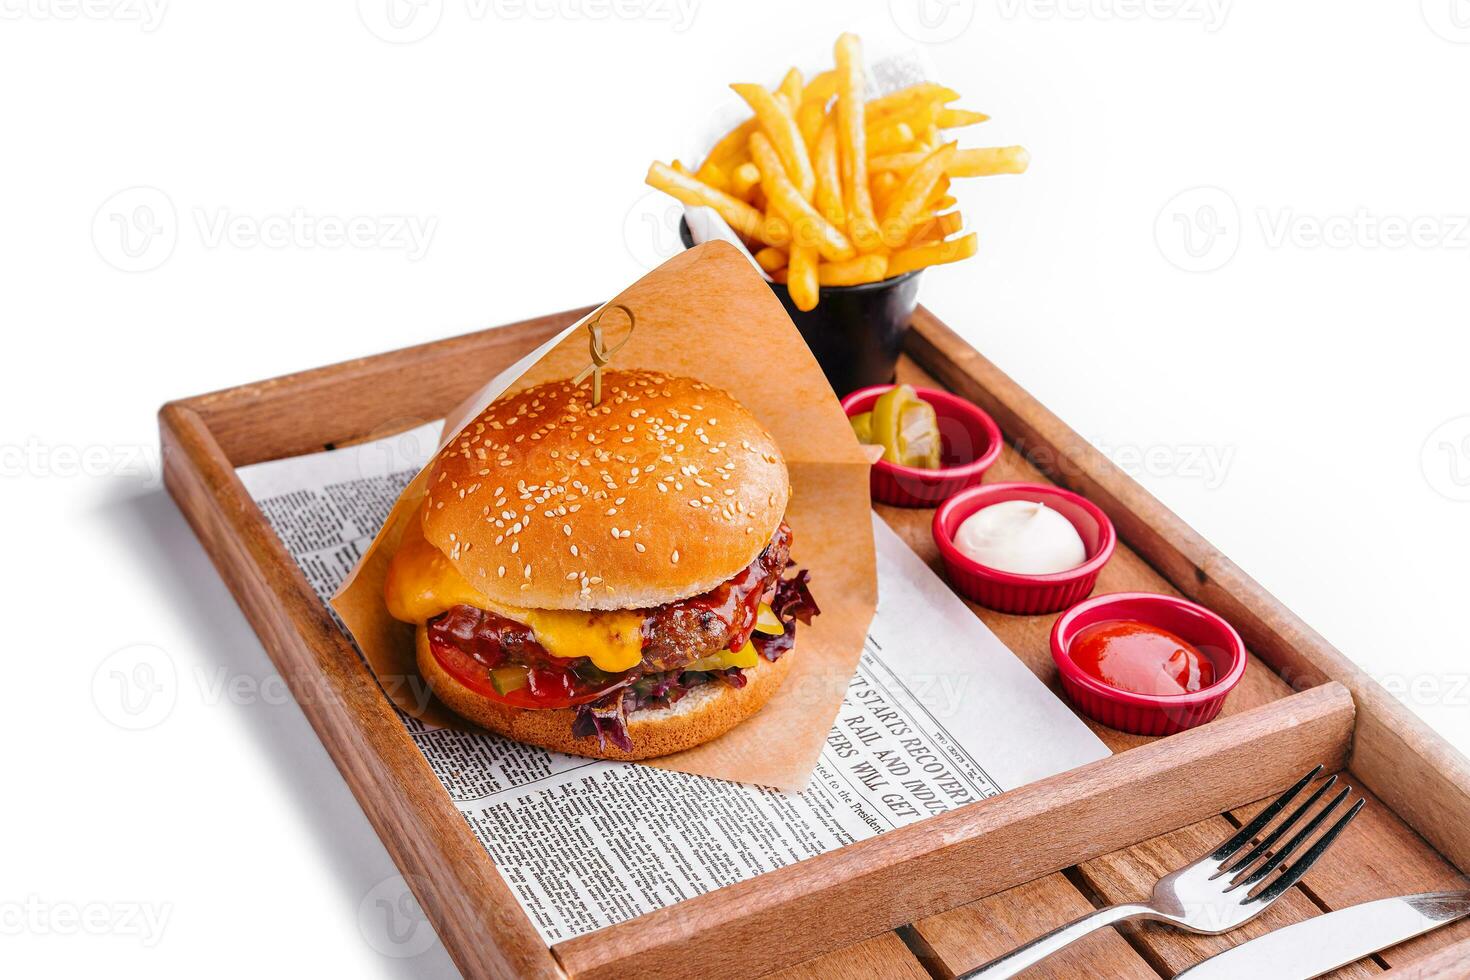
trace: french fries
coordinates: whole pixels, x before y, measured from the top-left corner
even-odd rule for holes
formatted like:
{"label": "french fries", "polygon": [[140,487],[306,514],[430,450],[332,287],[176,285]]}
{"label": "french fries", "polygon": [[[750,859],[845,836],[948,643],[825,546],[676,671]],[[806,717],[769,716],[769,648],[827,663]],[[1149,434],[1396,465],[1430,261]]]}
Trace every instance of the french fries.
{"label": "french fries", "polygon": [[799,310],[809,311],[815,308],[819,299],[819,267],[816,248],[809,245],[793,245],[790,255],[790,263],[787,269],[787,285],[793,303]]}
{"label": "french fries", "polygon": [[785,221],[773,221],[749,204],[703,183],[696,178],[679,172],[663,164],[656,162],[651,164],[646,179],[648,184],[664,191],[687,205],[712,207],[738,233],[749,239],[764,241],[771,245],[781,246],[790,243],[790,228]]}
{"label": "french fries", "polygon": [[782,98],[789,112],[794,113],[802,105],[803,81],[800,71],[793,66],[784,77],[777,91]]}
{"label": "french fries", "polygon": [[[942,214],[933,214],[919,221],[904,247],[909,247],[941,240],[962,229],[962,217],[958,211],[950,211]],[[759,262],[759,252],[756,258]]]}
{"label": "french fries", "polygon": [[810,200],[815,190],[815,176],[806,147],[794,118],[783,100],[779,100],[762,86],[749,84],[735,84],[730,87],[752,107],[760,128],[751,136],[760,135],[769,141],[777,152],[785,173],[806,200]]}
{"label": "french fries", "polygon": [[710,186],[722,191],[729,191],[731,186],[729,179],[721,167],[712,162],[706,161],[693,176]]}
{"label": "french fries", "polygon": [[836,72],[829,70],[814,76],[803,89],[801,103],[795,114],[799,131],[811,154],[815,157],[817,140],[827,116],[827,104],[836,92]]}
{"label": "french fries", "polygon": [[757,122],[754,118],[740,124],[720,139],[710,151],[702,165],[711,163],[725,170],[732,169],[748,159],[747,150],[749,135],[757,129]]}
{"label": "french fries", "polygon": [[960,93],[940,85],[929,83],[919,83],[873,100],[869,103],[868,108],[873,118],[880,119],[886,116],[895,116],[912,109],[922,103],[933,102],[944,104],[960,98]]}
{"label": "french fries", "polygon": [[730,192],[743,200],[749,200],[752,189],[758,188],[760,181],[760,170],[754,163],[747,161],[736,168],[730,176]]}
{"label": "french fries", "polygon": [[881,253],[870,253],[841,262],[822,262],[816,268],[818,282],[822,286],[847,286],[877,281],[885,278],[888,257]]}
{"label": "french fries", "polygon": [[[947,175],[955,177],[968,177],[1024,173],[1029,164],[1029,155],[1023,147],[1015,146],[967,149],[958,151],[946,169]],[[874,157],[868,165],[874,172],[911,170],[923,161],[925,155],[922,151],[892,154]]]}
{"label": "french fries", "polygon": [[972,232],[960,238],[919,246],[894,252],[888,259],[886,272],[888,277],[897,276],[918,269],[938,264],[953,262],[973,256],[977,250],[977,235]]}
{"label": "french fries", "polygon": [[816,203],[819,210],[827,220],[839,228],[846,226],[847,220],[843,198],[836,129],[829,119],[823,126],[817,139],[814,165],[817,180]]}
{"label": "french fries", "polygon": [[762,269],[769,273],[774,272],[786,266],[788,262],[788,253],[784,250],[771,246],[767,246],[758,250],[753,256]]}
{"label": "french fries", "polygon": [[838,120],[839,156],[844,184],[844,205],[848,219],[848,229],[853,238],[864,251],[874,250],[879,244],[868,176],[865,122],[864,79],[860,42],[856,35],[845,33],[838,38],[834,52],[838,77],[836,100]]}
{"label": "french fries", "polygon": [[914,132],[908,123],[899,122],[869,134],[868,149],[871,154],[888,154],[900,152],[913,144],[915,140]]}
{"label": "french fries", "polygon": [[774,208],[791,224],[793,244],[812,245],[828,260],[838,261],[852,257],[855,249],[845,235],[823,217],[798,190],[782,169],[780,157],[763,132],[755,132],[750,136],[750,148],[753,160],[761,172],[761,184],[769,206]]}
{"label": "french fries", "polygon": [[887,208],[890,198],[899,186],[900,180],[896,173],[889,171],[885,171],[874,175],[871,181],[871,195],[876,213],[883,213]]}
{"label": "french fries", "polygon": [[988,121],[990,117],[986,114],[957,108],[943,108],[936,112],[934,122],[941,129],[959,128]]}
{"label": "french fries", "polygon": [[796,308],[809,311],[818,304],[821,289],[873,282],[975,255],[978,237],[965,231],[950,183],[956,178],[1025,173],[1029,163],[1028,151],[1018,145],[960,149],[945,133],[986,122],[988,115],[953,105],[961,94],[940,84],[923,82],[868,100],[860,39],[851,33],[840,36],[834,46],[834,67],[807,77],[792,67],[774,88],[748,82],[730,86],[751,108],[752,116],[721,137],[694,170],[678,162],[651,164],[645,181],[688,205],[712,207],[749,246],[756,262],[775,282],[785,284]]}
{"label": "french fries", "polygon": [[934,151],[912,170],[887,202],[883,216],[882,229],[883,240],[890,248],[902,244],[909,236],[937,182],[942,178],[957,149],[956,144],[950,143]]}

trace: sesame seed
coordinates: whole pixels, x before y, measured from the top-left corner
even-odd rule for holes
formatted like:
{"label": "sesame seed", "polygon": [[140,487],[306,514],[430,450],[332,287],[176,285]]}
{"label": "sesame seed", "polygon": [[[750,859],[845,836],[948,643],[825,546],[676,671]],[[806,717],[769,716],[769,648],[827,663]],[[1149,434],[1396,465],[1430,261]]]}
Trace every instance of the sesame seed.
{"label": "sesame seed", "polygon": [[506,570],[505,566],[501,565],[498,569],[498,577],[504,577]]}
{"label": "sesame seed", "polygon": [[643,553],[646,551],[646,547],[641,543],[635,543],[635,550],[639,553]]}
{"label": "sesame seed", "polygon": [[677,564],[679,560],[679,553],[677,549],[672,552],[671,559],[671,563]]}

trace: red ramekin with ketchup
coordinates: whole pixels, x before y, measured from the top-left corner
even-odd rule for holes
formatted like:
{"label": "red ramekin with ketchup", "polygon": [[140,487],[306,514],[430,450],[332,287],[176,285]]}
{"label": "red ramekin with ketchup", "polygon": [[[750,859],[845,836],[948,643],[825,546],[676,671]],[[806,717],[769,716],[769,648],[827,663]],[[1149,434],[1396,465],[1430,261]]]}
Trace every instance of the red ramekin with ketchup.
{"label": "red ramekin with ketchup", "polygon": [[[1152,736],[1173,734],[1214,720],[1246,669],[1247,652],[1237,631],[1218,614],[1187,600],[1169,595],[1135,592],[1098,595],[1074,606],[1057,619],[1050,636],[1051,651],[1067,695],[1082,712],[1102,724],[1129,733]],[[1116,644],[1111,665],[1097,657],[1098,641]],[[1141,663],[1127,663],[1128,640],[1142,640],[1132,648],[1143,657]],[[1155,663],[1148,659],[1172,648],[1176,660]],[[1178,684],[1180,693],[1151,693]]]}

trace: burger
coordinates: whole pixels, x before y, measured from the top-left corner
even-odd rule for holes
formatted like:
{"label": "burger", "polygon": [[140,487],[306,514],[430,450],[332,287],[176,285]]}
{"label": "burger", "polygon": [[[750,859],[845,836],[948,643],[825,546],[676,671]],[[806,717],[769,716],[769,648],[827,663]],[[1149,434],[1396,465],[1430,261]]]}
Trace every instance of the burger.
{"label": "burger", "polygon": [[817,614],[805,571],[789,572],[792,532],[784,519],[791,488],[786,464],[773,438],[731,394],[700,381],[651,371],[604,371],[600,404],[592,405],[590,388],[565,380],[536,385],[496,400],[441,451],[432,464],[422,505],[408,522],[389,566],[385,586],[386,608],[395,618],[414,625],[417,667],[438,699],[463,718],[514,740],[576,755],[631,761],[685,750],[723,734],[759,710],[780,686],[792,665],[796,623]]}

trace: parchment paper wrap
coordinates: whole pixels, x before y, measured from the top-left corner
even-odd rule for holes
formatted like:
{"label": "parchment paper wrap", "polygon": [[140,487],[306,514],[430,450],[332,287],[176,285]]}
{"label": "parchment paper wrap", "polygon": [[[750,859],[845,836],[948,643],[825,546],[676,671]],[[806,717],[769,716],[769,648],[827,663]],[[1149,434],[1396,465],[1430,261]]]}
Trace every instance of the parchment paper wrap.
{"label": "parchment paper wrap", "polygon": [[[876,604],[876,576],[869,514],[868,463],[838,402],[813,357],[768,286],[735,247],[713,241],[677,255],[609,301],[634,310],[637,327],[608,368],[642,368],[693,377],[728,390],[775,436],[788,464],[793,490],[787,518],[794,531],[793,559],[811,572],[811,589],[823,612],[811,626],[799,626],[792,670],[782,688],[758,714],[715,741],[647,764],[696,774],[793,790],[804,789],[857,663]],[[382,600],[385,571],[407,520],[417,512],[427,484],[428,468],[409,484],[377,538],[332,601],[390,697],[404,711],[431,724],[471,728],[430,697],[414,666],[413,627],[390,618]],[[499,395],[578,374],[589,363],[588,334],[580,322],[502,374],[448,416],[444,432],[452,438]],[[616,311],[606,319],[610,346],[621,334],[625,318]]]}

